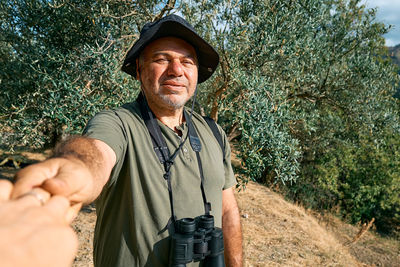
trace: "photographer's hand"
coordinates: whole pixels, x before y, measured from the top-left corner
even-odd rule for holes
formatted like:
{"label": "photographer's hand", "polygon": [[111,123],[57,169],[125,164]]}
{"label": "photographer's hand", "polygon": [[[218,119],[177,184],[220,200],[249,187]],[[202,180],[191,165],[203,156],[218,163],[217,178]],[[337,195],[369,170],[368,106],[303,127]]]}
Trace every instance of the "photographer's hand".
{"label": "photographer's hand", "polygon": [[4,267],[41,266],[42,267],[65,266],[70,266],[76,253],[78,243],[76,235],[72,229],[68,224],[70,219],[69,212],[70,203],[66,198],[59,196],[50,197],[50,195],[43,190],[37,188],[32,191],[25,194],[14,200],[9,200],[13,186],[9,181],[0,179],[0,265]]}

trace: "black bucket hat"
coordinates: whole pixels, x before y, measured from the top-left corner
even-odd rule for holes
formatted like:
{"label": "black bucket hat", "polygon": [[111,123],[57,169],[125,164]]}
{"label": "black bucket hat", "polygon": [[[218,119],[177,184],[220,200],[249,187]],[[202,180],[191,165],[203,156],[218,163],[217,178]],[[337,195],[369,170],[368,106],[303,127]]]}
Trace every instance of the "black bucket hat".
{"label": "black bucket hat", "polygon": [[176,37],[184,40],[193,46],[196,51],[199,64],[198,77],[198,83],[206,81],[213,73],[217,67],[219,62],[219,56],[215,49],[196,33],[193,27],[184,19],[176,15],[169,15],[157,21],[145,24],[140,34],[140,38],[137,40],[128,53],[121,69],[125,72],[136,78],[136,60],[143,49],[150,43],[162,37]]}

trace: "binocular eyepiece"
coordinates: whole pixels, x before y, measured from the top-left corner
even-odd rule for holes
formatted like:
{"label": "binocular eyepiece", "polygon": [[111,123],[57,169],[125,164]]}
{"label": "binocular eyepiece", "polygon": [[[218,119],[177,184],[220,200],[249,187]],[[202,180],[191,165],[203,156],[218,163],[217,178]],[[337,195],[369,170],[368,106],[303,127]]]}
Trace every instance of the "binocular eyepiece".
{"label": "binocular eyepiece", "polygon": [[203,266],[218,267],[225,267],[224,258],[224,249],[222,229],[214,226],[214,217],[211,215],[202,215],[195,218],[185,218],[175,221],[175,232],[171,237],[172,241],[171,245],[170,262],[170,266],[177,267],[185,267],[187,263],[194,261],[203,261]]}

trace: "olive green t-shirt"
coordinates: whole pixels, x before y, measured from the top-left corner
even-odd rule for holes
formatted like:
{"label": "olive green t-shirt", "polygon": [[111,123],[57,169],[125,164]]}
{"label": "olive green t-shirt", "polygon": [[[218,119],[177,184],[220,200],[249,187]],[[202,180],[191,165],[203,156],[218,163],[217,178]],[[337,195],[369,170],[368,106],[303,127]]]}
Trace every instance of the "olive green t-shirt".
{"label": "olive green t-shirt", "polygon": [[[117,159],[109,180],[96,202],[97,218],[94,240],[94,262],[96,267],[141,266],[168,266],[170,249],[170,234],[174,231],[168,225],[171,213],[167,181],[163,178],[164,168],[158,159],[154,151],[150,135],[141,117],[138,103],[133,102],[113,111],[109,110],[98,113],[94,118],[89,121],[84,131],[85,136],[101,140],[110,146],[115,152]],[[222,190],[232,187],[236,184],[230,161],[230,147],[225,134],[219,126],[225,146],[223,153],[219,144],[205,120],[199,115],[194,113],[192,118],[193,124],[202,144],[200,155],[204,176],[204,187],[207,200],[212,206],[211,215],[215,216],[215,227],[221,227],[222,211]],[[196,154],[191,147],[188,139],[180,150],[171,169],[171,177],[174,211],[177,219],[198,216],[204,214],[204,206],[200,186],[201,179]],[[171,154],[175,151],[186,135],[188,130],[186,122],[179,127],[183,134],[183,138],[179,137],[174,131],[158,121],[163,136]],[[197,262],[186,266],[198,266]]]}

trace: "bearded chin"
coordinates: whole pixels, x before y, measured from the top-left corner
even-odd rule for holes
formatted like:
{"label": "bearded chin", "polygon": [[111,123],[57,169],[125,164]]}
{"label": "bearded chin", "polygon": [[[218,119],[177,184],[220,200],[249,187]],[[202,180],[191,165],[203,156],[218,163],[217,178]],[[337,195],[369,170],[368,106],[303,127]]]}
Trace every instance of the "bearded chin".
{"label": "bearded chin", "polygon": [[159,94],[158,95],[158,96],[164,103],[172,108],[176,109],[180,109],[181,108],[185,105],[187,101],[186,99],[178,100],[174,101],[167,96],[169,95]]}

